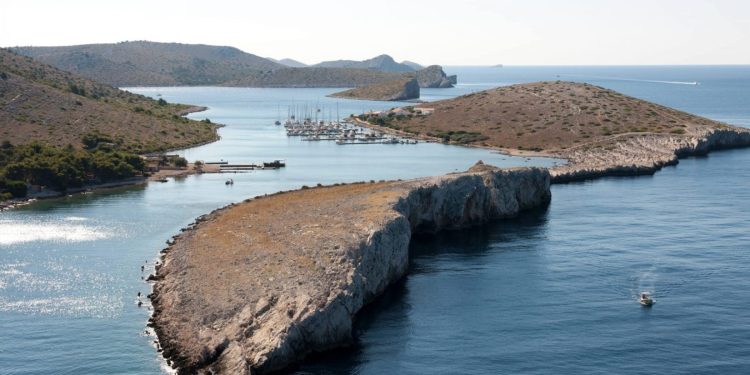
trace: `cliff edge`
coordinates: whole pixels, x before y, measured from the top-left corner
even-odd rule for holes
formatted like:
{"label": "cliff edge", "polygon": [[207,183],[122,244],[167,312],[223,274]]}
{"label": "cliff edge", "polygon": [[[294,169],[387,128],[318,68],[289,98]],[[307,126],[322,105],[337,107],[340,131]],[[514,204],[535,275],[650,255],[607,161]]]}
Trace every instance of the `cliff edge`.
{"label": "cliff edge", "polygon": [[261,374],[285,368],[308,354],[344,345],[352,339],[352,325],[356,312],[407,272],[409,243],[412,233],[462,228],[516,215],[521,211],[547,205],[550,199],[550,178],[547,170],[536,168],[503,170],[479,164],[467,172],[407,181],[353,184],[306,189],[261,197],[221,209],[200,218],[173,241],[165,251],[162,265],[157,268],[153,293],[154,314],[150,323],[156,330],[165,358],[181,373]]}

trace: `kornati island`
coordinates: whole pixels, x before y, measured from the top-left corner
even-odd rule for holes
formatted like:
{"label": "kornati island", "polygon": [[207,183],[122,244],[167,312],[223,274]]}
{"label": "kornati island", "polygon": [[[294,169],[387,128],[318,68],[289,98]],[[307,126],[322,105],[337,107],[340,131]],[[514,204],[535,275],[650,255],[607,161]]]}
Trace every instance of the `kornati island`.
{"label": "kornati island", "polygon": [[0,363],[8,374],[452,374],[745,373],[750,364],[749,275],[750,145],[750,58],[742,42],[750,37],[746,5],[724,0],[713,3],[543,4],[537,1],[509,6],[487,0],[464,5],[450,0],[385,5],[377,9],[363,2],[237,4],[223,0],[182,9],[170,3],[96,4],[75,0],[63,6],[47,0],[3,4],[0,43],[0,333]]}

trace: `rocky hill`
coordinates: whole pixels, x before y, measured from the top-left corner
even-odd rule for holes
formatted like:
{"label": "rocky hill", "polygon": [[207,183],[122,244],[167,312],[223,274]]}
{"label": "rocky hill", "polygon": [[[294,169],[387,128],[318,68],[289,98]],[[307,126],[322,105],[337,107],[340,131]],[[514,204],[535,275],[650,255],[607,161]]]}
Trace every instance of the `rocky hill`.
{"label": "rocky hill", "polygon": [[397,63],[391,56],[383,54],[363,61],[345,60],[327,61],[312,65],[315,67],[338,68],[369,69],[397,73],[411,72],[415,70],[411,65],[402,63]]}
{"label": "rocky hill", "polygon": [[310,67],[290,59],[277,61],[253,55],[232,47],[138,41],[109,44],[98,44],[58,47],[16,47],[13,51],[33,58],[43,63],[101,82],[120,87],[135,86],[211,85],[255,87],[356,87],[396,80],[407,74],[417,74],[421,87],[450,87],[450,77],[446,78],[440,67],[434,66],[418,72],[408,65],[396,63],[390,56],[383,55],[364,61],[343,61],[323,63]]}
{"label": "rocky hill", "polygon": [[604,175],[653,173],[665,165],[675,164],[680,156],[703,153],[719,148],[750,146],[750,130],[731,126],[588,84],[557,81],[522,84],[488,90],[452,99],[419,105],[430,115],[418,115],[410,108],[412,115],[380,116],[377,123],[396,130],[436,138],[444,142],[500,148],[512,153],[548,155],[567,159],[569,163],[551,170],[556,181],[580,179]]}
{"label": "rocky hill", "polygon": [[441,67],[437,65],[433,65],[426,68],[411,73],[418,80],[420,87],[427,88],[448,88],[453,87],[453,85],[457,83],[457,76],[455,75],[447,76]]}
{"label": "rocky hill", "polygon": [[98,44],[58,47],[20,47],[12,49],[18,53],[31,57],[41,62],[102,82],[115,86],[160,85],[208,85],[234,80],[255,72],[283,68],[281,64],[247,53],[233,47],[133,41],[110,44]]}
{"label": "rocky hill", "polygon": [[0,48],[0,141],[7,141],[17,145],[36,140],[52,145],[81,147],[83,136],[93,133],[103,134],[111,138],[126,150],[136,152],[157,151],[184,147],[216,140],[216,126],[208,123],[189,120],[179,115],[199,109],[190,106],[167,103],[127,92],[68,73]]}
{"label": "rocky hill", "polygon": [[288,67],[295,67],[299,68],[303,67],[307,67],[308,65],[296,60],[288,58],[287,58],[282,59],[277,62]]}
{"label": "rocky hill", "polygon": [[410,67],[414,70],[420,70],[425,68],[425,67],[418,63],[406,60],[405,60],[401,62],[402,65],[406,65]]}
{"label": "rocky hill", "polygon": [[352,89],[332,94],[331,96],[336,97],[354,99],[384,101],[402,101],[419,98],[420,94],[420,87],[416,78],[409,78],[407,77],[391,81]]}

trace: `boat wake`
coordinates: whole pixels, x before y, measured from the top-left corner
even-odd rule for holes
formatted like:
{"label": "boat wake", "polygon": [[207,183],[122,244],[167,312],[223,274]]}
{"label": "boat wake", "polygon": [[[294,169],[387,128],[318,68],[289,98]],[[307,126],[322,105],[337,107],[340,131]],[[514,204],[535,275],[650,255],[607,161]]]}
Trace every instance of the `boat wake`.
{"label": "boat wake", "polygon": [[635,82],[648,83],[671,84],[676,85],[699,85],[699,82],[695,81],[679,81],[657,80],[635,79],[619,77],[598,76],[584,75],[557,75],[560,77],[567,76],[565,77],[580,78],[585,78],[602,80],[621,81]]}

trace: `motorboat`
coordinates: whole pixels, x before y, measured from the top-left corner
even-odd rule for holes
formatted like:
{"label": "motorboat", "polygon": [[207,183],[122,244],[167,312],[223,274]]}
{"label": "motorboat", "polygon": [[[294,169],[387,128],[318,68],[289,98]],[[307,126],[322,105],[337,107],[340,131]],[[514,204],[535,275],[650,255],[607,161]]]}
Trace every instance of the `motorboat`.
{"label": "motorboat", "polygon": [[655,302],[651,297],[649,293],[647,292],[641,292],[640,295],[639,299],[639,303],[643,306],[649,307],[653,305]]}

